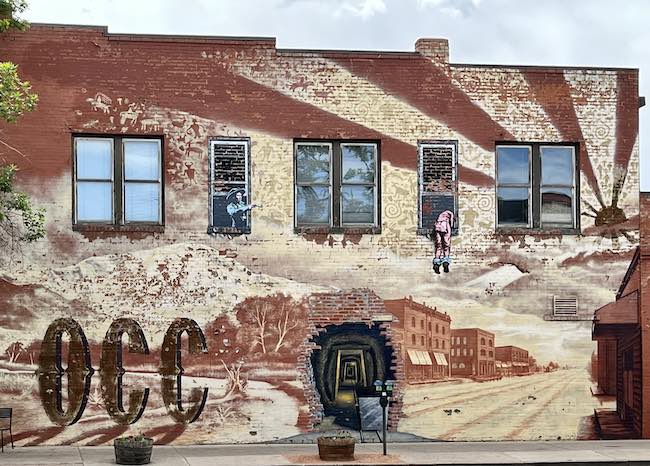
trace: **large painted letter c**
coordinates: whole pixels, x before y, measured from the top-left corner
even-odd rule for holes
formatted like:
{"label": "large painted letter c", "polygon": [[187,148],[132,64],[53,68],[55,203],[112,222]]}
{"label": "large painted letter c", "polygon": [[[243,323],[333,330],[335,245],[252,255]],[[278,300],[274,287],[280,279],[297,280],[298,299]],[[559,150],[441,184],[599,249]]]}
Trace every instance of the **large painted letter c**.
{"label": "large painted letter c", "polygon": [[122,337],[125,332],[129,338],[129,352],[140,354],[149,354],[147,342],[141,327],[135,320],[128,318],[121,318],[114,321],[109,328],[102,344],[102,349],[100,367],[101,390],[107,412],[116,423],[126,425],[136,423],[145,410],[149,394],[149,388],[130,391],[128,410],[123,409],[123,392],[122,379],[125,372],[122,363]]}
{"label": "large painted letter c", "polygon": [[180,318],[172,322],[165,335],[161,351],[161,363],[160,372],[162,376],[161,383],[163,401],[170,416],[178,423],[191,423],[197,420],[204,408],[208,393],[208,388],[192,388],[189,399],[190,404],[189,408],[184,408],[181,397],[183,367],[181,359],[181,337],[183,332],[187,332],[189,349],[189,354],[207,353],[207,347],[205,337],[199,326],[194,320],[187,318]]}

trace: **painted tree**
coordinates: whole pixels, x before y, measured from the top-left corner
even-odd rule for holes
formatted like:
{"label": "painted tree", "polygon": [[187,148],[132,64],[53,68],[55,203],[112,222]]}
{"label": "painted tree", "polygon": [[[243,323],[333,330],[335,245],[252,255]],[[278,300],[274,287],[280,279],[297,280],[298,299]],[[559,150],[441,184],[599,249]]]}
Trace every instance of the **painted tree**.
{"label": "painted tree", "polygon": [[18,361],[19,356],[25,352],[25,346],[20,342],[14,342],[6,348],[5,353],[7,355],[7,359],[10,363],[14,363]]}
{"label": "painted tree", "polygon": [[246,378],[242,374],[243,361],[236,364],[234,363],[229,366],[222,360],[222,364],[226,372],[227,385],[226,388],[226,393],[222,399],[230,399],[244,394],[246,390],[248,382]]}
{"label": "painted tree", "polygon": [[277,336],[277,341],[273,352],[277,352],[287,344],[287,335],[293,330],[299,327],[303,321],[302,322],[301,308],[291,301],[289,302],[283,301],[280,305],[280,309],[274,326],[274,330]]}
{"label": "painted tree", "polygon": [[[8,153],[22,157],[26,157],[20,150],[14,147],[0,137],[0,249],[7,252],[0,255],[5,258],[11,257],[13,252],[18,250],[22,242],[31,242],[41,238],[45,235],[45,210],[35,208],[27,194],[14,190],[15,179],[18,168],[13,164],[7,162]],[[25,113],[31,111],[35,108],[38,98],[31,90],[31,86],[29,82],[21,80],[18,73],[18,66],[10,62],[0,62],[0,120],[10,124],[15,122]],[[0,34],[12,29],[23,30],[28,27],[27,22],[16,17],[26,9],[26,2],[22,0],[0,0]]]}
{"label": "painted tree", "polygon": [[29,345],[25,348],[25,352],[29,360],[30,365],[34,365],[38,361],[38,357],[40,353],[41,343],[39,340],[35,340]]}
{"label": "painted tree", "polygon": [[256,301],[244,315],[248,318],[243,321],[254,324],[253,336],[254,340],[253,348],[259,346],[263,354],[267,352],[265,340],[266,340],[268,328],[268,324],[269,324],[267,315],[270,308],[268,303]]}
{"label": "painted tree", "polygon": [[279,293],[271,296],[248,298],[237,306],[236,311],[237,318],[241,325],[240,334],[238,338],[242,343],[249,341],[251,351],[257,350],[264,354],[274,354],[286,352],[295,347],[295,341],[296,334],[300,340],[304,332],[299,331],[306,326],[306,311],[304,306],[290,297]]}
{"label": "painted tree", "polygon": [[238,361],[242,357],[241,344],[237,339],[237,329],[227,316],[223,315],[218,317],[207,326],[205,330],[206,339],[211,352],[210,359],[216,358],[217,361],[221,360],[227,363],[233,363]]}
{"label": "painted tree", "polygon": [[552,361],[550,361],[547,365],[548,372],[549,371],[554,371],[558,369],[559,369],[560,366],[559,363]]}

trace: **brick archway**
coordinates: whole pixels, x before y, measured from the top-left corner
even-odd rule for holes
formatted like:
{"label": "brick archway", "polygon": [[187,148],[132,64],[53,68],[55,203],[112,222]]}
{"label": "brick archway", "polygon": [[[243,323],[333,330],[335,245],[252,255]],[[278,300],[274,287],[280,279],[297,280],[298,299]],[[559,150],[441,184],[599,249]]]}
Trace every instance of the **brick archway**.
{"label": "brick archway", "polygon": [[[397,429],[402,407],[402,385],[404,378],[403,360],[401,356],[401,338],[399,332],[393,332],[383,300],[372,291],[365,289],[356,289],[348,291],[314,294],[308,297],[308,309],[309,333],[303,344],[298,368],[309,410],[308,425],[303,427],[311,430],[317,427],[326,415],[332,415],[332,388],[327,388],[326,378],[331,380],[332,368],[331,351],[344,351],[365,350],[362,357],[371,367],[366,368],[368,378],[391,378],[396,381],[396,387],[389,411],[388,422],[390,431]],[[315,364],[315,359],[322,362]],[[374,380],[365,381],[371,384]],[[345,338],[337,337],[344,334]]]}

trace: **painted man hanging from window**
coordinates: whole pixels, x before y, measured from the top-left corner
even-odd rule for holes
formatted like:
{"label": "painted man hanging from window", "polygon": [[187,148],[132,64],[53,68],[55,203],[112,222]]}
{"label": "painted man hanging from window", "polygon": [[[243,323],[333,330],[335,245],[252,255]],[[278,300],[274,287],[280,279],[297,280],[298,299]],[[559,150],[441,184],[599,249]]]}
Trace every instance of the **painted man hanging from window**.
{"label": "painted man hanging from window", "polygon": [[247,230],[248,224],[248,211],[259,206],[255,204],[246,204],[244,201],[245,190],[241,188],[232,188],[227,196],[227,204],[226,209],[232,220],[232,227],[236,228],[241,231]]}
{"label": "painted man hanging from window", "polygon": [[455,219],[453,213],[449,210],[444,210],[438,217],[435,223],[433,233],[435,248],[435,255],[433,261],[433,269],[436,274],[440,274],[440,266],[442,266],[445,273],[449,273],[449,265],[451,261],[450,253],[451,247],[451,237]]}

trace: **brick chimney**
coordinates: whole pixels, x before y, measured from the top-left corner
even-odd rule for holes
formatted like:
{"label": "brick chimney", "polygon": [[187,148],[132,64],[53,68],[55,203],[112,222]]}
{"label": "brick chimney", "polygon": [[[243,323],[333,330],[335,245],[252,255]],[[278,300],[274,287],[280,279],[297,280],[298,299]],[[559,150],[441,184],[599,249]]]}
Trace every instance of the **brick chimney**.
{"label": "brick chimney", "polygon": [[432,60],[434,64],[447,67],[449,64],[449,45],[447,39],[431,38],[419,38],[415,44],[415,51],[423,56]]}

